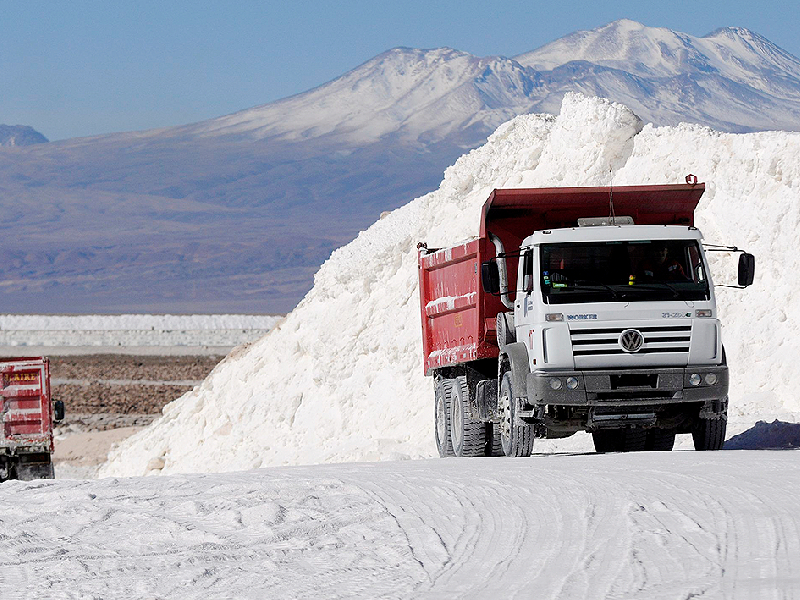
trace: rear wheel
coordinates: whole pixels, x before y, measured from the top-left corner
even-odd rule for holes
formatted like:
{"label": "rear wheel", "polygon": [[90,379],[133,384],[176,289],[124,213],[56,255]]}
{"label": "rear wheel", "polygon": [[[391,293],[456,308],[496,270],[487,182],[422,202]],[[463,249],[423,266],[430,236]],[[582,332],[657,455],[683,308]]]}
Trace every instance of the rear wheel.
{"label": "rear wheel", "polygon": [[609,430],[606,431],[603,430],[592,432],[592,437],[596,453],[603,453],[620,451],[618,450],[619,445],[617,431]]}
{"label": "rear wheel", "polygon": [[449,386],[447,380],[437,378],[435,384],[435,438],[440,457],[447,457],[454,456],[451,440],[450,415],[451,411],[449,391],[447,389]]}
{"label": "rear wheel", "polygon": [[39,479],[54,479],[55,477],[54,468],[52,462],[46,463],[22,463],[16,465],[16,477],[14,478],[24,481],[29,481]]}
{"label": "rear wheel", "polygon": [[504,456],[501,437],[501,424],[490,423],[486,423],[486,437],[485,456]]}
{"label": "rear wheel", "polygon": [[506,456],[521,457],[527,457],[531,455],[534,443],[534,427],[528,423],[516,424],[516,402],[510,372],[505,372],[502,376],[500,386],[499,407],[501,411],[500,436],[502,451]]}
{"label": "rear wheel", "polygon": [[466,377],[461,376],[451,381],[450,379],[448,388],[450,392],[449,396],[451,407],[451,436],[452,448],[455,455],[461,457],[467,457],[484,456],[486,451],[486,436],[487,428],[484,422],[470,416],[469,398]]}
{"label": "rear wheel", "polygon": [[632,428],[630,429],[621,429],[601,430],[592,433],[595,449],[597,453],[618,452],[624,452],[641,451],[646,449],[647,437],[647,431],[639,428]]}
{"label": "rear wheel", "polygon": [[676,434],[675,429],[666,429],[654,428],[647,431],[645,450],[658,451],[671,451],[674,445]]}

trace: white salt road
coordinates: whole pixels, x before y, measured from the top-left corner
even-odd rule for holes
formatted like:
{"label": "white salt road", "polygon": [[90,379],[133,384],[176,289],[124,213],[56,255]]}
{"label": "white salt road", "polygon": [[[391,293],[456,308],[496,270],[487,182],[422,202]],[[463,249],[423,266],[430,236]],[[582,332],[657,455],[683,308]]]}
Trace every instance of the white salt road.
{"label": "white salt road", "polygon": [[1,485],[0,582],[3,598],[98,598],[103,597],[226,598],[647,598],[800,598],[800,461],[796,451],[726,451],[714,453],[679,452],[602,455],[541,455],[526,459],[442,459],[272,468],[238,473],[82,481],[8,482]]}

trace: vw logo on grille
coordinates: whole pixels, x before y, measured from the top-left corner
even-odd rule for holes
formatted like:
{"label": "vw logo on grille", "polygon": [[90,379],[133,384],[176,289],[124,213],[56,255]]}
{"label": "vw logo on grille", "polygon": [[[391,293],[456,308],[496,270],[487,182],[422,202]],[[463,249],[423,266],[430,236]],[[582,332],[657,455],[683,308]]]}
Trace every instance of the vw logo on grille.
{"label": "vw logo on grille", "polygon": [[623,350],[628,353],[633,353],[637,352],[642,348],[644,341],[642,334],[637,330],[633,329],[629,329],[622,332],[619,338],[619,344]]}

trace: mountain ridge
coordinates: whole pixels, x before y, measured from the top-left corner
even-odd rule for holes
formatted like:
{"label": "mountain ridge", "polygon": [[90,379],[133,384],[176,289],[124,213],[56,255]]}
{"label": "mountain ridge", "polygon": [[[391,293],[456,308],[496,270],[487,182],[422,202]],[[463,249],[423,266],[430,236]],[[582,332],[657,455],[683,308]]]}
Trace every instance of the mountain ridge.
{"label": "mountain ridge", "polygon": [[800,130],[800,60],[758,35],[742,28],[720,28],[703,38],[623,20],[590,31],[575,32],[518,57],[479,57],[451,48],[425,50],[400,47],[387,50],[336,78],[300,94],[201,122],[137,132],[125,132],[0,150],[0,202],[25,245],[0,238],[0,297],[10,311],[69,312],[139,310],[150,312],[216,311],[270,313],[289,311],[311,286],[314,272],[334,248],[347,242],[381,215],[436,187],[443,171],[463,153],[481,144],[499,125],[517,115],[534,112],[558,113],[564,94],[575,91],[624,103],[645,120],[661,126],[688,121],[734,132],[779,128]]}
{"label": "mountain ridge", "polygon": [[49,143],[49,140],[42,134],[29,126],[21,125],[10,125],[0,124],[0,147],[22,147],[36,144]]}

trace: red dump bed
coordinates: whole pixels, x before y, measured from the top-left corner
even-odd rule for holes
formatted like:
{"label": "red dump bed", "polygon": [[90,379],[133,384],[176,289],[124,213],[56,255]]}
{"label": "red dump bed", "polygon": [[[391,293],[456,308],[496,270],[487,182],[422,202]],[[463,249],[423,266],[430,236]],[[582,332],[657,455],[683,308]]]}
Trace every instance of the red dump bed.
{"label": "red dump bed", "polygon": [[26,358],[0,359],[0,418],[2,418],[2,434],[0,434],[0,453],[11,454],[34,452],[45,452],[49,453],[53,451],[53,416],[51,406],[49,360],[41,357]]}
{"label": "red dump bed", "polygon": [[[425,372],[429,375],[433,369],[484,358],[497,357],[498,351],[495,334],[495,318],[499,311],[505,310],[499,298],[484,293],[481,284],[481,263],[495,257],[495,246],[488,238],[488,233],[493,233],[501,239],[507,253],[518,251],[524,238],[538,230],[575,227],[580,217],[608,217],[612,201],[615,216],[632,216],[635,224],[694,225],[694,211],[705,188],[704,183],[696,184],[608,187],[512,189],[495,189],[484,205],[480,222],[476,228],[480,237],[451,248],[435,250],[422,249],[419,256],[419,276]],[[517,257],[507,257],[509,290],[516,290]]]}

